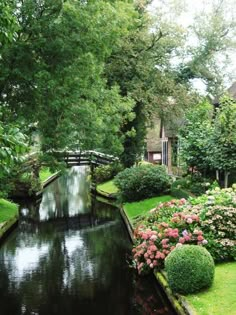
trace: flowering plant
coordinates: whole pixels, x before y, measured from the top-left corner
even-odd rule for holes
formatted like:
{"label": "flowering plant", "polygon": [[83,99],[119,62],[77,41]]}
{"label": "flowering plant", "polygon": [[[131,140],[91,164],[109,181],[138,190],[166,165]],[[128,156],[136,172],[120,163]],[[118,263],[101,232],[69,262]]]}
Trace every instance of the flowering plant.
{"label": "flowering plant", "polygon": [[160,204],[155,208],[151,210],[149,214],[138,226],[135,231],[136,243],[133,249],[134,264],[140,274],[147,272],[155,267],[162,268],[166,257],[174,248],[186,244],[205,245],[208,250],[216,261],[232,259],[236,259],[236,184],[231,187],[233,188],[221,189],[217,187],[208,191],[203,195],[197,198],[191,198],[187,202],[185,199],[175,200]]}
{"label": "flowering plant", "polygon": [[135,231],[136,243],[133,251],[134,264],[137,269],[139,274],[147,272],[156,267],[159,268],[163,268],[166,256],[176,247],[181,246],[184,244],[190,244],[203,245],[207,243],[201,230],[197,228],[200,220],[197,215],[185,214],[181,212],[175,212],[172,216],[169,222],[170,223],[154,221],[151,228],[141,224]]}

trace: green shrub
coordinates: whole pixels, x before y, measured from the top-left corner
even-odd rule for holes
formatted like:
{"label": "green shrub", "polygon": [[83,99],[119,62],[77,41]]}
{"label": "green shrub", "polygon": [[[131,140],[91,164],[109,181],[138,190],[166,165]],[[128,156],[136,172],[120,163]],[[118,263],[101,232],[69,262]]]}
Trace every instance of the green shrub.
{"label": "green shrub", "polygon": [[94,171],[93,177],[97,184],[98,183],[102,183],[111,179],[116,175],[123,170],[123,166],[119,163],[116,162],[108,165],[104,165],[97,167]]}
{"label": "green shrub", "polygon": [[208,251],[204,248],[200,246],[192,245],[183,245],[173,250],[168,256],[165,261],[165,267],[169,284],[172,290],[179,293],[184,294],[194,293],[199,291],[204,288],[210,287],[212,285],[214,277],[214,262],[212,257]]}
{"label": "green shrub", "polygon": [[181,189],[171,187],[171,194],[172,196],[180,199],[183,198],[188,199],[190,197],[190,193],[188,191]]}
{"label": "green shrub", "polygon": [[135,201],[144,199],[150,197],[159,195],[167,192],[169,188],[171,183],[171,179],[168,175],[164,166],[145,165],[141,165],[136,167],[128,168],[118,174],[115,178],[115,185],[119,188],[120,196],[123,201]]}
{"label": "green shrub", "polygon": [[[171,189],[173,189],[174,192],[182,194],[181,193],[181,191],[179,192],[176,190],[175,189],[186,191],[188,191],[197,196],[198,196],[206,192],[206,191],[212,183],[212,180],[207,178],[202,177],[200,174],[196,173],[197,174],[189,175],[188,176],[175,180],[177,181],[173,182]],[[180,196],[185,198],[187,197],[183,195]],[[174,196],[178,197],[177,195]]]}
{"label": "green shrub", "polygon": [[190,185],[191,182],[189,177],[186,177],[178,179],[173,182],[171,187],[173,188],[182,189],[187,189],[191,186]]}

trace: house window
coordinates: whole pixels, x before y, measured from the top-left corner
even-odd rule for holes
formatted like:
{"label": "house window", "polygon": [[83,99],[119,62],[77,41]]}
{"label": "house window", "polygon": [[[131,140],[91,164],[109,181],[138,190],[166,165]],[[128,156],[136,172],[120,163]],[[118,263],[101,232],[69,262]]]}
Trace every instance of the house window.
{"label": "house window", "polygon": [[161,153],[154,153],[153,155],[153,159],[154,161],[158,161],[159,160],[160,162],[161,158]]}
{"label": "house window", "polygon": [[168,140],[162,140],[162,164],[168,166]]}

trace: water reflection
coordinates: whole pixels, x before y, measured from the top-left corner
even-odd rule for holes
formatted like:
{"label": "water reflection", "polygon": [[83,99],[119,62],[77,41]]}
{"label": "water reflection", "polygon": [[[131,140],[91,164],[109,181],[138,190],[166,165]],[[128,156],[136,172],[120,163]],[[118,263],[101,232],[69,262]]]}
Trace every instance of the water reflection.
{"label": "water reflection", "polygon": [[[96,309],[94,303],[100,304],[103,314],[113,314],[106,311],[108,295],[113,303],[120,297],[120,309],[124,308],[124,313],[115,312],[114,314],[126,314],[126,310],[130,304],[128,300],[131,283],[124,288],[124,278],[130,277],[128,269],[124,268],[127,243],[114,240],[114,238],[126,238],[125,232],[122,228],[121,222],[115,220],[94,228],[88,227],[82,230],[69,229],[64,223],[56,225],[52,222],[45,227],[40,226],[40,233],[32,234],[22,231],[14,232],[3,247],[0,254],[0,305],[4,305],[3,314],[39,314],[74,314],[73,311],[80,310],[84,314],[93,314]],[[6,293],[8,299],[14,300],[14,310],[12,304],[6,304]],[[87,306],[88,312],[84,310],[84,302]],[[55,225],[53,229],[48,225]]]}
{"label": "water reflection", "polygon": [[84,166],[70,168],[67,174],[62,176],[55,181],[44,190],[42,201],[39,210],[39,217],[40,221],[45,221],[57,217],[70,217],[78,215],[76,214],[88,213],[90,212],[91,200],[89,186],[90,188],[89,175],[89,167]]}

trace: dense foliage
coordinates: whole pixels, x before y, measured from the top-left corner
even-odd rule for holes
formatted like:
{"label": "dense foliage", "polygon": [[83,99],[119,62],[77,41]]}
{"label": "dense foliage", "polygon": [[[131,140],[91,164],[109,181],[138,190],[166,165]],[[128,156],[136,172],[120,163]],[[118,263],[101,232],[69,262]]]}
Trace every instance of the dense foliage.
{"label": "dense foliage", "polygon": [[166,168],[163,166],[145,165],[141,165],[136,167],[128,168],[118,174],[115,178],[115,185],[118,187],[120,196],[123,201],[132,201],[141,200],[145,198],[155,196],[166,193],[170,186],[171,180],[166,171]]}
{"label": "dense foliage", "polygon": [[[178,197],[180,196],[175,195],[180,190],[187,195],[187,199],[191,194],[197,196],[198,196],[205,193],[211,186],[212,188],[214,184],[218,186],[217,182],[213,182],[213,180],[209,178],[205,178],[198,172],[194,173],[194,174],[186,176],[182,178],[178,179],[172,183],[171,187],[171,191],[174,193],[174,196]],[[182,198],[186,198],[185,196],[182,196]]]}
{"label": "dense foliage", "polygon": [[45,152],[50,149],[79,148],[83,149],[100,148],[116,154],[122,152],[122,145],[125,135],[120,132],[120,128],[135,117],[131,113],[133,102],[129,97],[122,97],[119,92],[119,87],[114,84],[108,87],[103,74],[105,61],[118,44],[122,34],[127,32],[136,14],[132,4],[116,1],[112,3],[107,1],[60,1],[33,1],[29,0],[21,2],[16,0],[14,5],[18,8],[14,10],[18,26],[15,36],[15,40],[10,44],[2,47],[2,57],[0,61],[0,104],[4,104],[4,121],[9,121],[17,119],[23,123],[29,134],[33,131],[27,128],[29,124],[33,125],[40,138],[41,149]]}
{"label": "dense foliage", "polygon": [[175,292],[184,294],[195,293],[199,291],[204,288],[210,287],[212,285],[214,277],[214,263],[213,259],[208,251],[204,247],[189,245],[179,247],[170,253],[165,261],[165,269],[167,273],[167,278],[171,289]]}
{"label": "dense foliage", "polygon": [[97,183],[102,183],[111,179],[123,170],[123,166],[118,162],[113,163],[108,165],[104,165],[96,167],[93,174],[93,178],[96,182]]}
{"label": "dense foliage", "polygon": [[11,173],[16,166],[21,162],[23,158],[23,154],[27,153],[27,139],[26,137],[15,124],[11,124],[7,125],[3,124],[0,120],[0,196],[6,194],[11,188],[10,179],[12,175]]}

